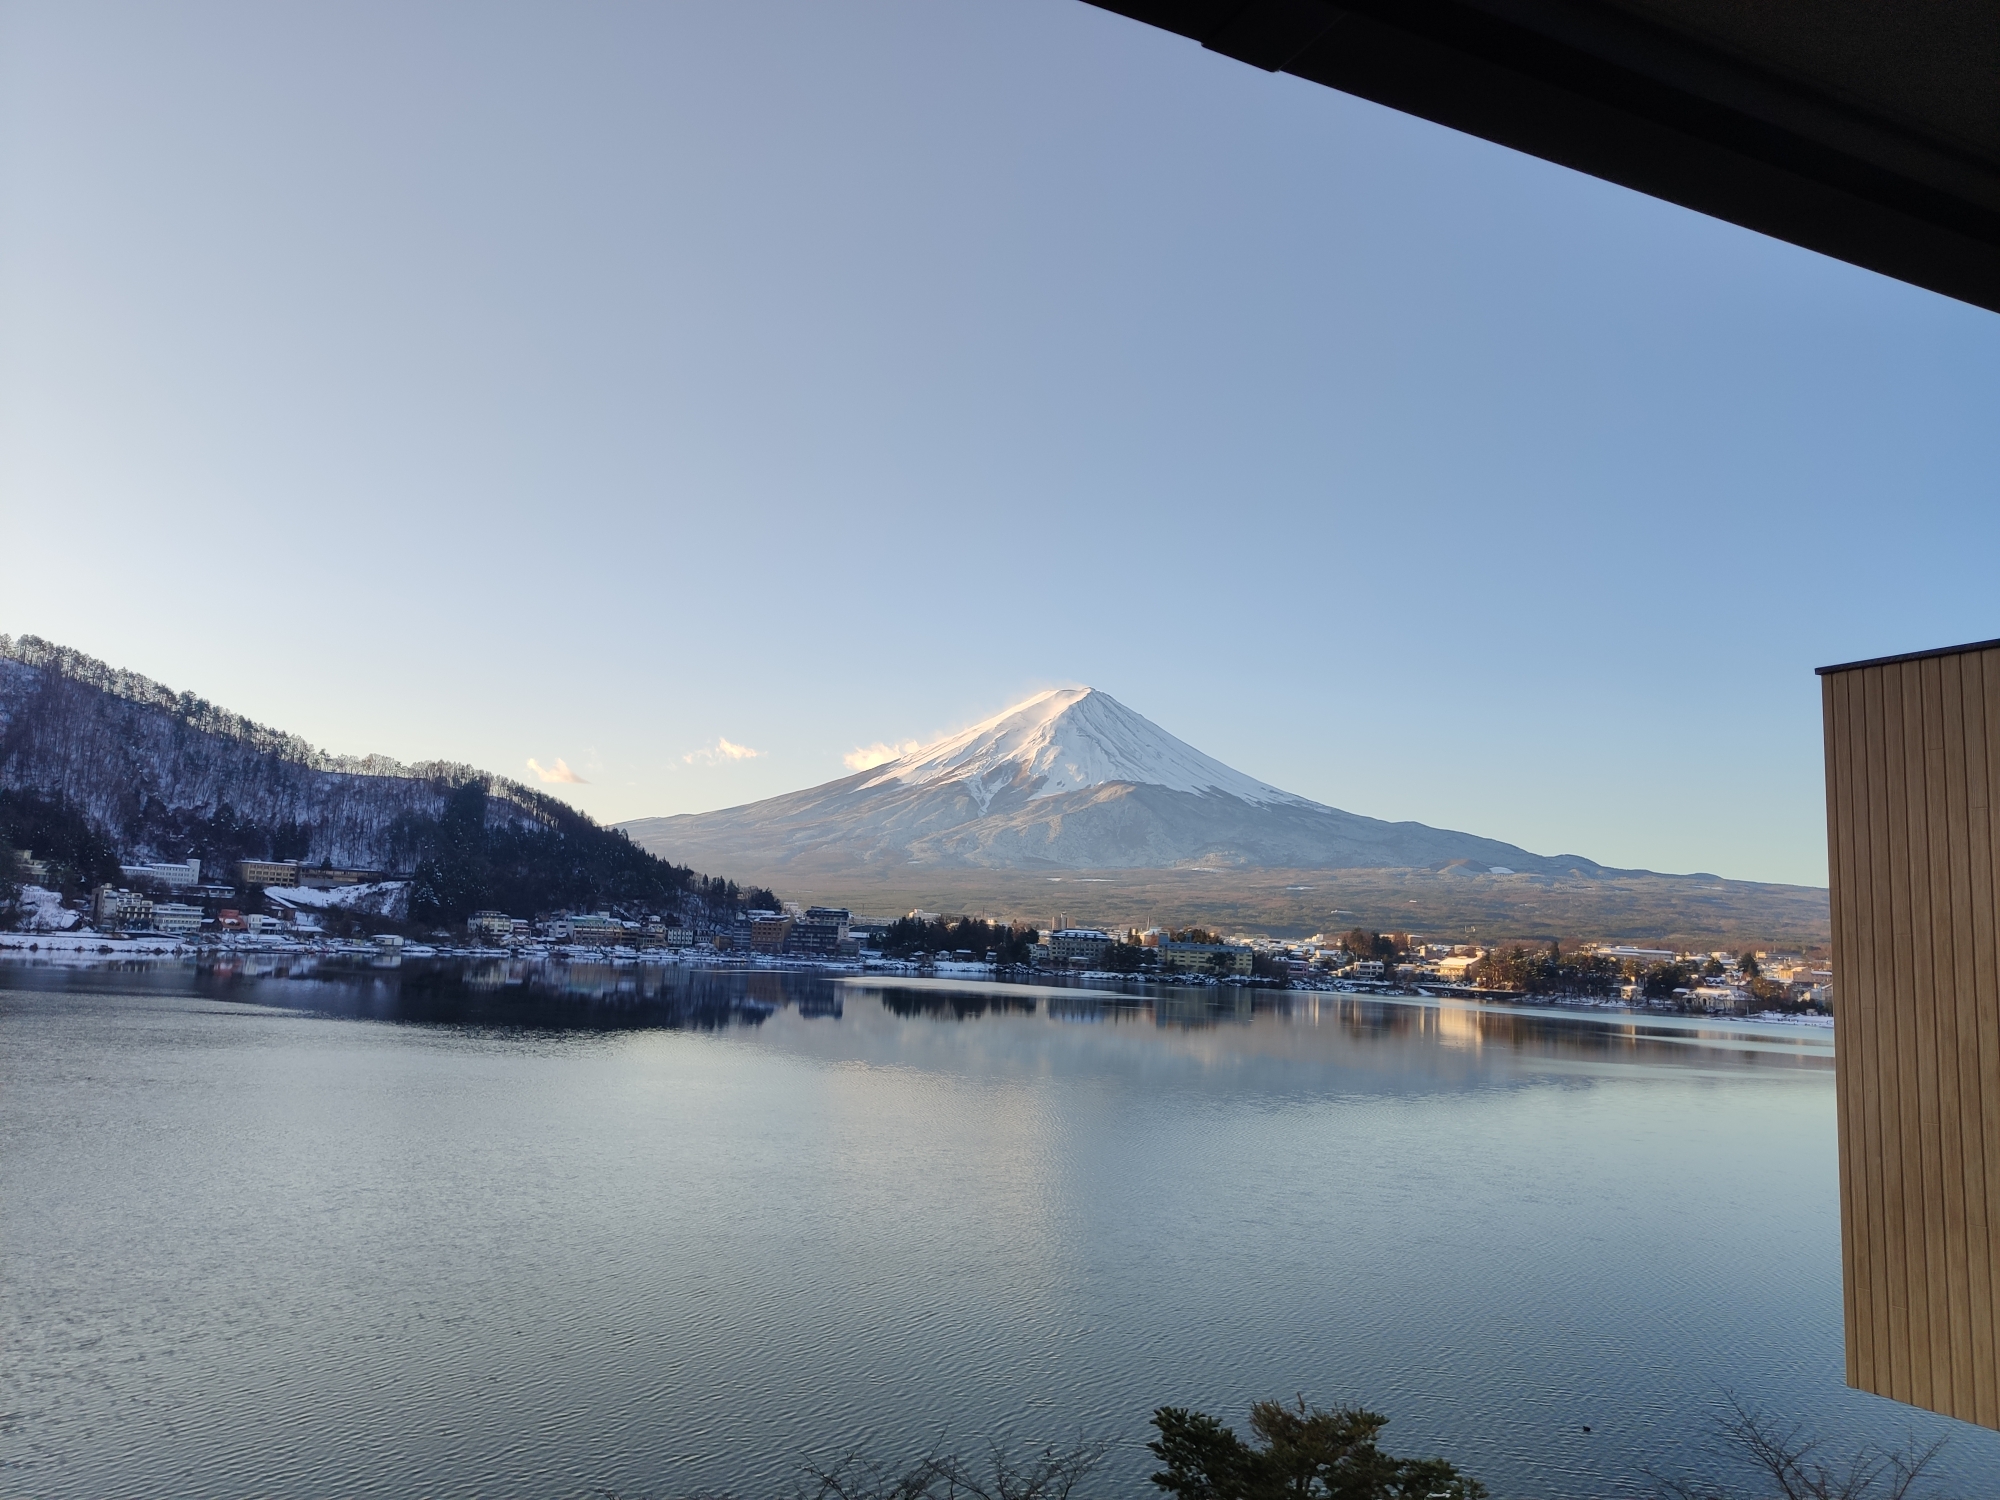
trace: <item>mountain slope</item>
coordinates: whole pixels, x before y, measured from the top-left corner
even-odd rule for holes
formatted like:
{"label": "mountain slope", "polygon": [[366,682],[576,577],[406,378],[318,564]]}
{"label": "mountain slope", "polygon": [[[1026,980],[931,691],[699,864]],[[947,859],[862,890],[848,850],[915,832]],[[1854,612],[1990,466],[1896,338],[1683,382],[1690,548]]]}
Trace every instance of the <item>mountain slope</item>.
{"label": "mountain slope", "polygon": [[[413,876],[412,914],[449,921],[486,906],[524,916],[565,907],[592,909],[614,903],[648,911],[733,909],[746,893],[664,862],[566,804],[515,782],[444,762],[407,767],[385,757],[338,758],[195,698],[37,638],[0,636],[0,841],[63,825],[85,830],[70,842],[109,848],[128,860],[197,858],[222,876],[236,859],[292,859]],[[70,860],[70,884],[102,875],[107,859]]]}
{"label": "mountain slope", "polygon": [[1085,688],[1047,692],[898,760],[807,790],[719,812],[637,820],[621,825],[638,844],[677,859],[725,859],[760,872],[826,873],[916,865],[1002,869],[1237,868],[1441,868],[1452,865],[1546,874],[1603,869],[1577,856],[1540,857],[1511,844],[1411,822],[1386,822],[1332,808],[1260,782],[1202,753],[1100,691]]}
{"label": "mountain slope", "polygon": [[[471,768],[437,764],[409,768],[385,757],[337,758],[208,703],[29,635],[14,642],[0,636],[0,787],[58,797],[81,812],[129,857],[175,858],[195,827],[224,821],[263,836],[255,857],[304,858],[349,867],[410,871],[416,864],[415,828],[443,815],[454,787],[475,775]],[[547,825],[556,814],[533,790],[494,781],[488,815],[494,824]]]}

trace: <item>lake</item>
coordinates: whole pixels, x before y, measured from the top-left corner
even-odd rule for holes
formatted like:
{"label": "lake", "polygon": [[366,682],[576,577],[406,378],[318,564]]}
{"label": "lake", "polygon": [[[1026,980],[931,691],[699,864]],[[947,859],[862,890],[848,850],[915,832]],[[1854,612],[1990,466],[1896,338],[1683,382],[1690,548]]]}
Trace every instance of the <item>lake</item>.
{"label": "lake", "polygon": [[1364,1402],[1388,1414],[1391,1451],[1447,1454],[1505,1497],[1650,1495],[1644,1468],[1683,1473],[1725,1391],[1843,1441],[1953,1434],[1947,1472],[1965,1486],[2000,1470],[2000,1438],[1844,1388],[1829,1032],[1213,989],[1129,995],[909,980],[499,963],[346,970],[0,967],[1,1495],[44,1497],[556,1497],[785,1492],[801,1456],[1103,1439],[1113,1445],[1095,1493],[1148,1495],[1147,1415],[1159,1404],[1196,1405],[1238,1423],[1261,1396]]}

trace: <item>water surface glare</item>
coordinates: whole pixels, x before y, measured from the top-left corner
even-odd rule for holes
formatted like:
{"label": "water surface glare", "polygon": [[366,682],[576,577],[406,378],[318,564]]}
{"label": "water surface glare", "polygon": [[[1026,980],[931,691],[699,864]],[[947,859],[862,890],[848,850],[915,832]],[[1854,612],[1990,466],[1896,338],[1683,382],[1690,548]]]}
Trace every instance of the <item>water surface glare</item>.
{"label": "water surface glare", "polygon": [[1213,1001],[1209,991],[1134,996],[762,974],[472,966],[259,977],[170,966],[125,972],[0,965],[1,1495],[44,1497],[523,1497],[785,1491],[799,1456],[863,1444],[889,1458],[947,1441],[1111,1439],[1100,1495],[1144,1495],[1150,1409],[1191,1403],[1236,1420],[1261,1395],[1364,1401],[1389,1414],[1392,1451],[1445,1452],[1507,1498],[1651,1494],[1641,1468],[1682,1469],[1723,1389],[1843,1440],[1953,1433],[1949,1471],[1976,1494],[2000,1467],[2000,1438],[1847,1390],[1843,1384],[1831,1052],[1824,1032],[1667,1025],[1309,996]]}

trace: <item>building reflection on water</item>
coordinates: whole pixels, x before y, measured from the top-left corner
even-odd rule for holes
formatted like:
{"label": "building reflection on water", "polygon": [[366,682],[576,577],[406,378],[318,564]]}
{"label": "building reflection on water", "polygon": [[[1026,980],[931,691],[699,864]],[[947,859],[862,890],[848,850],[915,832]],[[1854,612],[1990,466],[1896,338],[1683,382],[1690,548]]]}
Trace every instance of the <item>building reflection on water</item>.
{"label": "building reflection on water", "polygon": [[1420,1004],[1346,995],[1317,995],[1295,1002],[1291,1013],[1297,1020],[1340,1026],[1355,1039],[1406,1036],[1473,1053],[1495,1047],[1547,1056],[1598,1059],[1622,1056],[1632,1058],[1695,1047],[1792,1055],[1805,1062],[1828,1066],[1832,1056],[1830,1032],[1757,1031],[1730,1025],[1686,1021],[1676,1017],[1468,1005],[1450,1001]]}
{"label": "building reflection on water", "polygon": [[403,960],[391,974],[377,971],[367,959],[303,957],[226,959],[197,968],[197,990],[211,997],[364,1018],[440,1024],[516,1026],[543,1029],[713,1029],[758,1025],[787,1005],[805,1017],[838,1019],[843,1013],[843,992],[833,981],[816,975],[539,959]]}
{"label": "building reflection on water", "polygon": [[[1362,1049],[1412,1044],[1472,1057],[1491,1051],[1580,1061],[1685,1059],[1690,1048],[1827,1068],[1832,1058],[1832,1033],[1661,1016],[1472,1004],[1454,1000],[1206,986],[1026,986],[941,979],[861,980],[802,972],[570,961],[546,958],[406,959],[385,968],[369,956],[239,954],[204,962],[123,960],[61,971],[60,986],[80,990],[150,990],[364,1019],[555,1030],[717,1029],[760,1026],[783,1011],[816,1023],[880,1016],[902,1021],[1041,1020],[1066,1026],[1130,1027],[1168,1034],[1231,1032],[1257,1050],[1295,1050],[1313,1036]],[[25,967],[0,964],[0,989]],[[55,972],[36,965],[42,986]]]}

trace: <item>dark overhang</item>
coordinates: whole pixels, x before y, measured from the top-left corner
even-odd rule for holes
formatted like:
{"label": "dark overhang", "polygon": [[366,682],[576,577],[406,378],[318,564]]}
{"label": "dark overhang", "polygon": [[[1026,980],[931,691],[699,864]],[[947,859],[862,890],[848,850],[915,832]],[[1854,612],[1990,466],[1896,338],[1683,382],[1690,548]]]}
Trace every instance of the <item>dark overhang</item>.
{"label": "dark overhang", "polygon": [[1268,71],[1285,71],[1989,309],[2000,312],[2000,4],[1993,0],[1344,0],[1092,0]]}

